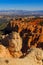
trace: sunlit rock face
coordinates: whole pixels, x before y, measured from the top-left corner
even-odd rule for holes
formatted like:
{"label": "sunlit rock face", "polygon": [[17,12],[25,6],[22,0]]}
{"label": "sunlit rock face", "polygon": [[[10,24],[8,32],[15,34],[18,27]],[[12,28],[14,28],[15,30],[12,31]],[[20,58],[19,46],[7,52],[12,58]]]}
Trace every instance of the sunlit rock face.
{"label": "sunlit rock face", "polygon": [[0,57],[4,58],[8,58],[6,57],[11,58],[13,57],[11,56],[9,50],[7,48],[2,45],[0,45]]}
{"label": "sunlit rock face", "polygon": [[2,58],[4,59],[0,58],[0,65],[16,65],[14,64],[19,65],[17,64],[22,65],[42,65],[43,55],[43,51],[41,49],[35,48],[34,49],[30,49],[30,53],[28,50],[29,54],[25,55],[27,56],[23,58],[13,58],[7,59],[9,58]]}
{"label": "sunlit rock face", "polygon": [[[10,55],[13,55],[15,57],[20,57],[22,54],[21,50],[22,46],[22,38],[21,38],[19,33],[15,32],[13,32],[8,35],[3,35],[2,37],[1,44],[8,48],[10,53],[12,54]],[[3,36],[4,36],[4,37],[3,38]]]}
{"label": "sunlit rock face", "polygon": [[[11,54],[15,56],[15,55],[20,55],[20,54],[23,54],[21,53],[21,48],[22,48],[22,40],[19,34],[19,33],[16,32],[12,32],[9,36],[10,39],[9,39],[9,50],[11,52]],[[14,55],[14,54],[16,54]]]}

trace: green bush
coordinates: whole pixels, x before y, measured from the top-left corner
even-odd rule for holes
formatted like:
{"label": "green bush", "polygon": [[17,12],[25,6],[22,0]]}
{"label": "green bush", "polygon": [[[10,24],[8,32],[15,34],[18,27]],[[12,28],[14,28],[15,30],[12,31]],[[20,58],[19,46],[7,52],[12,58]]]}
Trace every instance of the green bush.
{"label": "green bush", "polygon": [[42,20],[39,24],[42,26],[43,26],[43,22]]}

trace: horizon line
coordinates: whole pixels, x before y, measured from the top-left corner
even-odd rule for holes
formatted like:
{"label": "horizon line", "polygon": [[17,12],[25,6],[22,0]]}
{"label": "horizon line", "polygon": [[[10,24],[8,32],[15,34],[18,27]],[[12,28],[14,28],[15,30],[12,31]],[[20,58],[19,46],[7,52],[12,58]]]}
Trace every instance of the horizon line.
{"label": "horizon line", "polygon": [[12,9],[0,9],[0,11],[3,10],[18,10],[29,11],[42,11],[43,9],[38,10],[34,10],[22,9],[14,9],[10,8]]}

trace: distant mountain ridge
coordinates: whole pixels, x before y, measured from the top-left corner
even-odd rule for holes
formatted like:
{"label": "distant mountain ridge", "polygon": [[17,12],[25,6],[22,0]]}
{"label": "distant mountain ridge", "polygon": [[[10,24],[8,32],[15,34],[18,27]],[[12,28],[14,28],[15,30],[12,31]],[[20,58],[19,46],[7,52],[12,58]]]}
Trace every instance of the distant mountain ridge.
{"label": "distant mountain ridge", "polygon": [[33,11],[21,10],[0,10],[0,15],[43,15],[43,10]]}

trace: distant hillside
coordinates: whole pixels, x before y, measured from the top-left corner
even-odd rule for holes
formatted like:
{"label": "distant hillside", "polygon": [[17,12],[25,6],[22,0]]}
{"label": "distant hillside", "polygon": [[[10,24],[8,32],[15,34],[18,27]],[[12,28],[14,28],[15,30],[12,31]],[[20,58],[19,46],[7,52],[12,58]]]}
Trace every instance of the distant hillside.
{"label": "distant hillside", "polygon": [[0,10],[0,15],[43,15],[43,10],[36,11],[32,11],[22,10]]}

